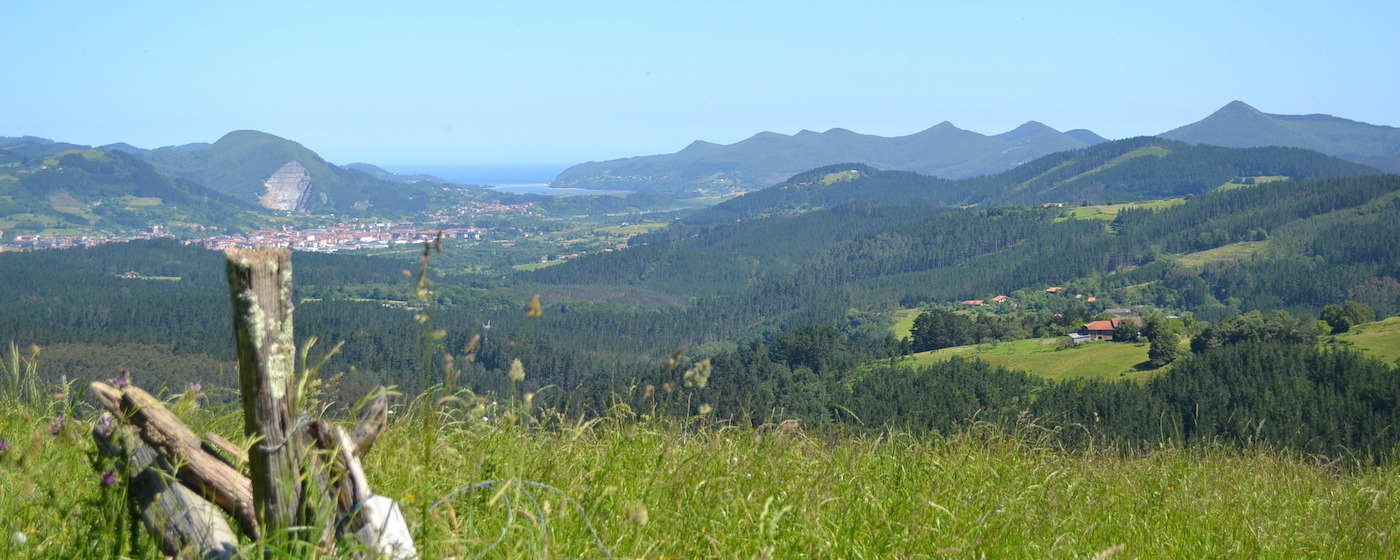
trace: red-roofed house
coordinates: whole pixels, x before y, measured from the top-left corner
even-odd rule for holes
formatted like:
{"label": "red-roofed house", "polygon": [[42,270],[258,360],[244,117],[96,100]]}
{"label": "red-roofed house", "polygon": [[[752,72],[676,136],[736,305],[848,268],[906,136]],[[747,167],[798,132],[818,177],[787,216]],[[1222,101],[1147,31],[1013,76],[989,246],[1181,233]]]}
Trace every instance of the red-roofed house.
{"label": "red-roofed house", "polygon": [[968,300],[960,303],[966,306],[982,306],[985,302],[982,300]]}
{"label": "red-roofed house", "polygon": [[1133,317],[1127,318],[1116,318],[1108,320],[1093,321],[1085,324],[1078,333],[1089,336],[1094,340],[1112,340],[1114,331],[1117,329],[1118,325],[1124,322],[1132,322],[1142,328],[1143,322],[1141,318]]}

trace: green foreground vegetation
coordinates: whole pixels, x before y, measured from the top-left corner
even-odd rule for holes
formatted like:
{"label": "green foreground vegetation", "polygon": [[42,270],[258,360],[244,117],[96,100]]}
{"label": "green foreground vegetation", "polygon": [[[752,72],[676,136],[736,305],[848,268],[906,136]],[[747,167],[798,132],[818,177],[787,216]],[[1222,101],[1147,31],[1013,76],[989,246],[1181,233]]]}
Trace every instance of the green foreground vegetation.
{"label": "green foreground vegetation", "polygon": [[[791,422],[745,427],[636,413],[622,404],[592,422],[569,421],[539,410],[505,409],[462,395],[468,406],[437,409],[434,428],[425,428],[423,406],[402,408],[365,463],[376,492],[401,501],[424,557],[548,558],[941,558],[1221,557],[1388,557],[1400,544],[1393,522],[1400,514],[1400,473],[1395,466],[1373,467],[1264,449],[1204,444],[1139,451],[1098,444],[1066,449],[1047,430],[1027,421],[1007,430],[978,422],[942,436],[889,431],[861,436],[832,432],[813,436]],[[94,420],[90,410],[73,411],[61,428],[52,430],[62,404],[18,404],[8,396],[0,416],[0,435],[10,442],[0,461],[0,556],[8,558],[161,558],[144,535],[134,541],[119,485],[105,486],[87,434]],[[196,430],[211,429],[241,442],[239,412],[195,410],[177,395],[175,407]],[[462,487],[495,480],[490,489],[459,493],[432,509],[436,502]]]}

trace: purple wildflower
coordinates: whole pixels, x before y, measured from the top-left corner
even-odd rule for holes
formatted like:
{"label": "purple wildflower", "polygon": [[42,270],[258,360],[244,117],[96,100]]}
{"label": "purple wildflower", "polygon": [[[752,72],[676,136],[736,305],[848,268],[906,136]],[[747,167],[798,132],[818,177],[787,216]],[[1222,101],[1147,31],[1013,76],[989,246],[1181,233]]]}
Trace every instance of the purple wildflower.
{"label": "purple wildflower", "polygon": [[63,430],[66,418],[62,415],[57,415],[49,427],[49,433],[55,436],[59,435]]}
{"label": "purple wildflower", "polygon": [[10,441],[6,438],[0,438],[0,456],[3,456],[10,446]]}
{"label": "purple wildflower", "polygon": [[117,472],[115,466],[107,471],[103,474],[102,483],[105,486],[110,486],[114,485],[117,481]]}
{"label": "purple wildflower", "polygon": [[113,384],[118,388],[123,388],[127,387],[130,383],[130,373],[128,369],[122,369],[120,375]]}
{"label": "purple wildflower", "polygon": [[98,433],[105,437],[109,437],[115,432],[116,426],[114,425],[115,419],[109,413],[103,413],[99,419],[97,425],[94,429],[95,433]]}

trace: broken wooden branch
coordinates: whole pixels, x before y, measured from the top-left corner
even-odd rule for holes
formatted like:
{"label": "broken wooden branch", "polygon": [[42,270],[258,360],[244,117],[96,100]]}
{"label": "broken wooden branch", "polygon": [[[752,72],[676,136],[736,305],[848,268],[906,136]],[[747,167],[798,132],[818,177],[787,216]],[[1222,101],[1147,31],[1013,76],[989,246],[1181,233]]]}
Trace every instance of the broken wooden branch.
{"label": "broken wooden branch", "polygon": [[126,458],[125,467],[130,479],[130,495],[135,502],[149,534],[155,538],[162,552],[173,557],[195,557],[224,560],[238,557],[238,540],[219,509],[188,488],[175,481],[175,469],[140,439],[134,427],[128,424],[110,424],[94,426],[92,435],[103,455],[116,458]]}
{"label": "broken wooden branch", "polygon": [[380,433],[387,424],[388,414],[388,390],[381,386],[377,391],[377,396],[365,405],[360,414],[360,421],[350,437],[354,444],[354,455],[361,457],[367,455]]}
{"label": "broken wooden branch", "polygon": [[136,428],[141,440],[177,468],[177,472],[192,484],[200,495],[211,498],[217,506],[233,515],[244,533],[255,539],[261,534],[255,513],[252,488],[249,479],[223,461],[204,451],[201,440],[155,398],[135,385],[119,389],[101,382],[93,382],[90,390],[103,406],[115,417],[129,422]]}

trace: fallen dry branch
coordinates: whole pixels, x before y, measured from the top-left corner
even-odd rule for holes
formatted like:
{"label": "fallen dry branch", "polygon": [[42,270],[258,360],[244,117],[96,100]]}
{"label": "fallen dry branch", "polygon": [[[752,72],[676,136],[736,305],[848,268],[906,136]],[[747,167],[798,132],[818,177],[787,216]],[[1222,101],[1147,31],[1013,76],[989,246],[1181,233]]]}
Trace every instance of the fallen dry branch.
{"label": "fallen dry branch", "polygon": [[[140,504],[148,531],[161,542],[162,551],[181,558],[193,551],[206,558],[225,558],[236,552],[237,540],[219,512],[220,508],[237,520],[245,536],[255,541],[261,536],[252,508],[252,481],[220,455],[242,456],[241,448],[217,435],[202,441],[152,395],[134,385],[119,388],[97,381],[90,388],[103,407],[122,421],[95,429],[93,436],[105,453],[114,456],[132,456],[132,492]],[[387,424],[387,391],[381,388],[377,397],[366,406],[353,433],[322,420],[309,421],[288,437],[300,441],[308,456],[301,495],[312,497],[301,504],[305,519],[312,519],[322,530],[316,544],[324,551],[334,550],[337,541],[352,534],[359,544],[391,558],[412,558],[417,553],[399,505],[387,497],[374,495],[360,461]]]}
{"label": "fallen dry branch", "polygon": [[177,469],[178,474],[190,483],[199,494],[208,498],[235,518],[244,534],[256,540],[261,534],[254,509],[251,481],[228,463],[204,450],[202,440],[156,399],[144,390],[132,385],[119,389],[102,382],[94,382],[91,386],[92,392],[103,406],[115,417],[130,423],[136,430],[141,440]]}
{"label": "fallen dry branch", "polygon": [[175,480],[175,471],[166,460],[141,441],[134,427],[129,425],[99,424],[92,433],[100,451],[106,456],[126,459],[125,467],[130,479],[130,493],[138,508],[144,525],[166,555],[181,558],[194,556],[224,560],[238,557],[238,539],[218,508]]}

